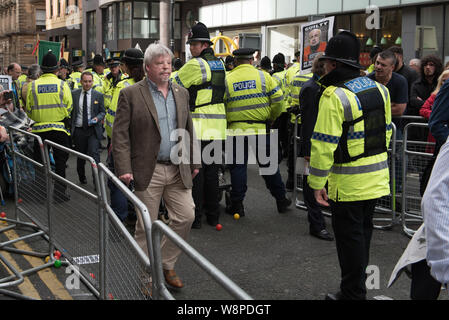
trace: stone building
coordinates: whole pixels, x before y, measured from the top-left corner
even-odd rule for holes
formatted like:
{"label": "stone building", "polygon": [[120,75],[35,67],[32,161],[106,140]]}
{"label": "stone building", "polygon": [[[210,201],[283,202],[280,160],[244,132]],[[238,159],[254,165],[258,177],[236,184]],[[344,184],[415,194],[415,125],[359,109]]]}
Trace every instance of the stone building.
{"label": "stone building", "polygon": [[16,62],[23,65],[29,65],[35,63],[35,58],[32,54],[34,47],[39,39],[44,39],[45,19],[45,0],[0,0],[0,65],[3,69],[11,63]]}
{"label": "stone building", "polygon": [[81,0],[46,0],[46,28],[45,39],[49,41],[62,42],[64,49],[64,51],[69,53],[69,62],[71,62],[75,53],[81,52],[82,48],[82,28],[83,16],[82,9],[83,5]]}

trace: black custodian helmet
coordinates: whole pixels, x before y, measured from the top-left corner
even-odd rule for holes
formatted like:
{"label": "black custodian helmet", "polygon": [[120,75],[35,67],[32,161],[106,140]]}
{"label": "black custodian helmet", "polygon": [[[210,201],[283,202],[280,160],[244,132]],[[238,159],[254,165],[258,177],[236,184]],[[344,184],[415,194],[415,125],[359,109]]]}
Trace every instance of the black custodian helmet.
{"label": "black custodian helmet", "polygon": [[335,36],[330,39],[327,45],[325,50],[325,54],[318,59],[322,60],[325,59],[334,60],[340,62],[357,69],[363,69],[364,67],[359,64],[360,48],[360,43],[356,36],[352,33],[348,31],[342,31]]}
{"label": "black custodian helmet", "polygon": [[211,45],[213,45],[213,44],[210,40],[210,35],[206,25],[200,22],[199,22],[194,26],[193,26],[190,32],[189,32],[187,44],[189,44],[194,41],[207,42]]}

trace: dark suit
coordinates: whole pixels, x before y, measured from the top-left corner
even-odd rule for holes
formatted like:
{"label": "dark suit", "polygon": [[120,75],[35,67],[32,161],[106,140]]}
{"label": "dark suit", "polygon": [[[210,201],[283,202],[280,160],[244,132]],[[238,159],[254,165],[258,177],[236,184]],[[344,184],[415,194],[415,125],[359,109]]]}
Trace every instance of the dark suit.
{"label": "dark suit", "polygon": [[[80,96],[83,90],[81,88],[76,90],[72,91],[73,105],[73,109],[71,117],[71,132],[76,151],[89,155],[98,163],[100,162],[100,157],[99,148],[102,137],[102,123],[101,123],[105,116],[104,99],[102,94],[94,90],[91,90],[90,99],[90,119],[97,118],[98,120],[96,124],[90,125],[87,129],[83,129],[82,125],[77,127],[76,121],[79,114],[82,113],[82,108],[80,108]],[[77,169],[80,180],[85,180],[85,160],[79,159],[77,161]]]}

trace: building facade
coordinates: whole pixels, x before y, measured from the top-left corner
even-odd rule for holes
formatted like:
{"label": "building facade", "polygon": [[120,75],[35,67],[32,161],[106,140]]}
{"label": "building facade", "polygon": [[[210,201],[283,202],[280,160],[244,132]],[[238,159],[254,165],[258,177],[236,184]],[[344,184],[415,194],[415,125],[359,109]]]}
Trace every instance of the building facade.
{"label": "building facade", "polygon": [[64,48],[64,52],[68,55],[69,63],[74,57],[74,52],[76,56],[82,51],[82,38],[81,34],[82,30],[83,18],[82,9],[83,5],[81,0],[46,0],[46,40],[50,41],[61,42]]}
{"label": "building facade", "polygon": [[[194,20],[198,20],[198,8],[201,3],[201,0],[189,1],[172,1],[168,0],[156,1],[130,0],[83,0],[83,19],[84,23],[82,27],[82,46],[86,53],[86,60],[91,58],[96,54],[103,54],[106,58],[108,51],[125,50],[132,47],[139,47],[144,51],[149,44],[158,41],[172,48],[176,56],[185,57],[185,38]],[[173,12],[173,37],[171,33],[171,12]]]}
{"label": "building facade", "polygon": [[[364,56],[369,52],[374,44],[387,48],[393,45],[401,45],[404,50],[404,61],[417,57],[422,57],[431,53],[438,55],[444,62],[449,61],[449,22],[449,5],[448,1],[422,0],[245,0],[233,1],[203,0],[202,5],[199,9],[199,20],[207,25],[212,35],[220,33],[231,38],[248,35],[261,35],[260,55],[272,57],[279,52],[283,52],[290,61],[294,59],[294,53],[300,49],[299,44],[301,25],[306,22],[329,16],[335,16],[334,34],[340,29],[351,30],[360,39]],[[367,19],[373,18],[372,14],[380,16],[378,28],[367,28]]]}
{"label": "building facade", "polygon": [[44,38],[45,20],[45,0],[0,0],[0,66],[4,68],[14,61],[22,65],[29,65],[35,63],[35,58],[32,53],[37,41]]}

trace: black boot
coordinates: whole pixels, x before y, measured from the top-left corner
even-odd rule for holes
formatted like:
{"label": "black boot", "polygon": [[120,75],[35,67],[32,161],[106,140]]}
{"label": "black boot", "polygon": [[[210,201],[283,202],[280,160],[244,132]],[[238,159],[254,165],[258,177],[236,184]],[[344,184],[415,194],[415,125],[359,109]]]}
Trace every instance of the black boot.
{"label": "black boot", "polygon": [[237,213],[241,217],[245,216],[244,206],[243,205],[242,201],[237,201],[239,202],[232,202],[232,203],[229,210],[226,212],[231,215],[235,215]]}
{"label": "black boot", "polygon": [[285,197],[284,198],[284,199],[276,201],[277,207],[279,213],[285,213],[290,205],[291,205],[292,201],[289,199]]}

